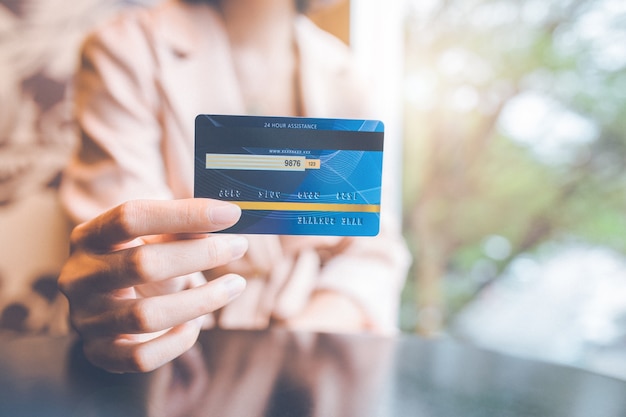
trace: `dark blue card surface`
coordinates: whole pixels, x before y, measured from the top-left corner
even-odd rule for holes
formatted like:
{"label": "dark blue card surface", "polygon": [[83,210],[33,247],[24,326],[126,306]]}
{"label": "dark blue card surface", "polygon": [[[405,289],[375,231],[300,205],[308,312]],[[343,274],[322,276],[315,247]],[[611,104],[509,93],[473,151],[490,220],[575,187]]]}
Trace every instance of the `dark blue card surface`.
{"label": "dark blue card surface", "polygon": [[195,122],[195,173],[194,196],[230,201],[242,207],[242,217],[236,225],[223,231],[228,233],[261,234],[362,236],[373,236],[379,233],[384,129],[383,122],[371,120],[208,115],[198,115]]}

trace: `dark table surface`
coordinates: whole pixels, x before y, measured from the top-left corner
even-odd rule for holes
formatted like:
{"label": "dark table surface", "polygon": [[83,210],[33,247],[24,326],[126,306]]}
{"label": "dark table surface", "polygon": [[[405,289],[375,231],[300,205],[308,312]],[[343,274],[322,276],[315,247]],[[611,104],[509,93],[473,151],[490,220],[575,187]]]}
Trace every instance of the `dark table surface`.
{"label": "dark table surface", "polygon": [[516,358],[479,349],[449,339],[427,340],[407,335],[390,338],[368,336],[295,333],[282,330],[262,331],[213,331],[202,332],[197,346],[179,359],[153,372],[145,374],[110,374],[92,367],[82,356],[80,344],[73,338],[32,337],[0,335],[0,416],[67,417],[116,416],[217,416],[221,417],[290,416],[380,416],[495,417],[522,416],[605,417],[626,417],[626,382],[572,368]]}

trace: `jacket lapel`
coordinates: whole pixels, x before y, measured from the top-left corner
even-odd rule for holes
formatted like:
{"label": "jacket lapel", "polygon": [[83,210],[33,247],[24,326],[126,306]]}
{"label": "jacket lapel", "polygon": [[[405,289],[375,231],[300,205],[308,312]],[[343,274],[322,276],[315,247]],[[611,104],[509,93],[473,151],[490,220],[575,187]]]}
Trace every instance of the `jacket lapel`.
{"label": "jacket lapel", "polygon": [[207,113],[240,114],[244,109],[233,68],[228,41],[221,21],[215,11],[209,6],[203,3],[190,3],[175,0],[164,3],[162,10],[155,14],[156,33],[162,40],[156,45],[163,45],[162,49],[157,51],[161,88],[166,113],[170,113],[177,118],[183,132],[189,137],[193,137],[193,122],[196,114]]}

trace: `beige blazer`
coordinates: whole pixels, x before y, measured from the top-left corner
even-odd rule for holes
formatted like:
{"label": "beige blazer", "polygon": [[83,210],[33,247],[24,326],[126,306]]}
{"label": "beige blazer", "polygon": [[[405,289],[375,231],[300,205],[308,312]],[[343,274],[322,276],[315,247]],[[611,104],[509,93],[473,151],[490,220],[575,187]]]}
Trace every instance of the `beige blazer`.
{"label": "beige blazer", "polygon": [[[200,113],[245,114],[245,107],[235,74],[228,41],[220,16],[208,4],[169,0],[153,8],[127,12],[96,30],[85,42],[75,85],[76,116],[82,137],[82,147],[66,170],[61,188],[61,198],[70,216],[77,222],[82,222],[126,200],[143,198],[160,199],[187,198],[193,195],[194,117]],[[245,293],[221,312],[217,324],[224,327],[250,328],[267,326],[273,317],[285,318],[297,313],[316,289],[332,289],[349,295],[367,312],[372,330],[389,331],[396,327],[399,295],[404,282],[409,259],[396,220],[386,218],[380,237],[356,239],[261,236],[250,236],[250,250],[244,259],[228,267],[249,279]],[[299,17],[294,23],[301,68],[300,79],[304,114],[314,117],[372,117],[362,80],[352,64],[348,48],[304,17]]]}

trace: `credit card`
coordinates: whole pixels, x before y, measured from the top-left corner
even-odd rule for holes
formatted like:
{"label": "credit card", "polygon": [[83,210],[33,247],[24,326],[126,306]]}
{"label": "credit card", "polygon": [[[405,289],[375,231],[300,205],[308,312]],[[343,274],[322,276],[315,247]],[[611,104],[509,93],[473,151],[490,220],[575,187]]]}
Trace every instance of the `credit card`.
{"label": "credit card", "polygon": [[242,215],[238,223],[222,232],[248,234],[366,236],[378,235],[380,224],[381,185],[383,156],[384,126],[381,121],[373,120],[217,115],[198,115],[195,120],[195,153],[194,196],[228,201],[241,206]]}

